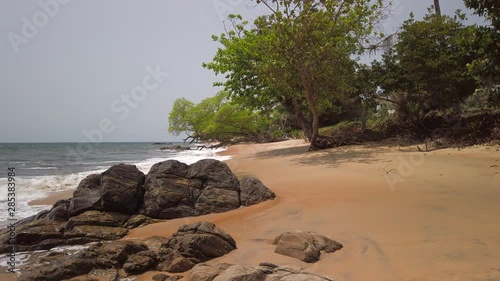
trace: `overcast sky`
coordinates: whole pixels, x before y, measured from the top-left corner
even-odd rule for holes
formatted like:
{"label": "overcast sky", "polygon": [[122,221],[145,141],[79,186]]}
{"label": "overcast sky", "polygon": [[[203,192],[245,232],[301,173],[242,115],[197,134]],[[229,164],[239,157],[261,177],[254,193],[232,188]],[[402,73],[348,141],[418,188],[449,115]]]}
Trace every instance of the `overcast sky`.
{"label": "overcast sky", "polygon": [[[0,1],[0,99],[0,142],[68,142],[91,141],[171,141],[180,139],[168,134],[168,115],[174,100],[183,97],[196,101],[213,95],[219,90],[211,86],[213,82],[221,79],[201,67],[201,63],[210,61],[219,46],[211,40],[211,35],[223,32],[222,14],[239,13],[252,18],[263,11],[250,0],[186,0],[182,1],[166,0],[71,0],[52,0],[30,1]],[[417,17],[421,17],[433,0],[395,0],[395,15],[387,24],[388,32],[401,23],[413,11]],[[441,1],[443,14],[453,14],[457,8],[464,8],[461,0]]]}

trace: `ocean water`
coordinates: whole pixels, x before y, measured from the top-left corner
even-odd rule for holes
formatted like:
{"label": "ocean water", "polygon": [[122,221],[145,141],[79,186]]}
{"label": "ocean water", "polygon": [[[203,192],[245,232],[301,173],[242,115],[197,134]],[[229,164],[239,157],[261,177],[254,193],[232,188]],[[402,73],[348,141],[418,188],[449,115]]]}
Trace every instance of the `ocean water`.
{"label": "ocean water", "polygon": [[[8,211],[8,168],[15,167],[16,199],[15,219],[21,219],[50,208],[52,206],[29,206],[28,203],[33,200],[45,198],[51,192],[70,190],[75,189],[80,181],[88,175],[103,172],[111,166],[120,163],[136,165],[143,173],[147,173],[153,164],[170,159],[174,159],[189,164],[195,163],[199,160],[207,158],[222,160],[228,160],[230,156],[220,156],[216,153],[225,149],[203,150],[187,150],[181,151],[160,149],[171,144],[135,143],[102,143],[83,146],[75,143],[0,143],[0,227],[7,225]],[[187,145],[180,143],[175,143],[172,145]]]}

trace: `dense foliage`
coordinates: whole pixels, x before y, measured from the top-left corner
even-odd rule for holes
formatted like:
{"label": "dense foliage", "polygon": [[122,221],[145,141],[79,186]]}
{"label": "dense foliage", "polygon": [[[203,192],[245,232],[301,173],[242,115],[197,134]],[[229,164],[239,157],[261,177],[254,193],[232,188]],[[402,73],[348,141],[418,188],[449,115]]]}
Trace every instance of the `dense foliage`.
{"label": "dense foliage", "polygon": [[463,17],[459,15],[452,17],[429,14],[421,21],[415,21],[412,17],[403,24],[399,33],[397,43],[384,54],[382,62],[373,62],[373,71],[378,80],[377,84],[381,89],[379,99],[392,103],[396,107],[398,119],[418,121],[434,110],[445,110],[451,108],[455,108],[469,96],[473,94],[476,88],[475,80],[469,75],[467,67],[475,58],[475,54],[471,52],[474,40],[474,29],[463,25],[461,21]]}
{"label": "dense foliage", "polygon": [[322,113],[332,110],[334,102],[348,92],[347,88],[356,68],[352,56],[361,52],[362,44],[373,32],[374,25],[381,15],[381,1],[350,0],[301,1],[297,0],[256,1],[268,7],[271,13],[257,18],[252,29],[247,29],[239,16],[230,16],[233,30],[214,39],[221,43],[224,48],[220,48],[212,62],[203,65],[217,73],[225,73],[227,80],[223,85],[232,95],[253,105],[279,105],[285,107],[311,141],[311,148],[315,148],[316,141],[319,136],[320,117]]}

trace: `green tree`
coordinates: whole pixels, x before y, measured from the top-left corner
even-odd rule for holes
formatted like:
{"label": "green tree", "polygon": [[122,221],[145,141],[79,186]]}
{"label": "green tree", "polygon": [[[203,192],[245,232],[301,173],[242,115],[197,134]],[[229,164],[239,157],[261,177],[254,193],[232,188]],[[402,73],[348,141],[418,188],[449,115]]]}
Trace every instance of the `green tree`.
{"label": "green tree", "polygon": [[500,3],[496,0],[464,0],[466,7],[471,8],[469,9],[474,9],[476,14],[483,16],[487,19],[491,21],[492,24],[496,30],[500,30]]}
{"label": "green tree", "polygon": [[238,140],[265,141],[269,139],[270,135],[271,125],[270,126],[272,116],[263,114],[245,108],[233,101],[228,100],[228,96],[227,92],[222,91],[213,97],[207,98],[196,104],[184,98],[180,98],[175,101],[171,112],[169,116],[169,132],[178,135],[184,132],[187,136],[184,141],[217,141],[222,143],[226,143]]}
{"label": "green tree", "polygon": [[483,93],[487,96],[491,105],[500,106],[500,6],[498,1],[488,0],[465,0],[465,5],[469,8],[474,9],[476,14],[484,17],[491,22],[492,27],[480,26],[476,28],[474,51],[477,53],[477,59],[472,62],[468,67],[470,72],[479,84],[478,94]]}
{"label": "green tree", "polygon": [[[243,75],[244,79],[230,81],[230,86],[239,84],[243,89],[254,82],[261,86],[265,94],[261,96],[259,92],[243,91],[245,96],[261,97],[263,101],[274,103],[278,102],[294,110],[296,117],[306,105],[312,121],[310,126],[303,126],[304,133],[308,135],[307,128],[311,128],[311,149],[317,149],[321,113],[331,108],[333,97],[339,97],[347,91],[349,80],[355,69],[355,61],[351,58],[362,51],[362,46],[373,33],[374,25],[381,16],[382,1],[348,0],[328,0],[320,1],[284,0],[262,1],[256,0],[259,4],[267,6],[270,11],[269,15],[261,16],[254,22],[255,26],[251,31],[241,31],[239,24],[233,24],[236,30],[228,37],[219,37],[222,44],[228,46],[226,39],[234,41],[239,48],[228,48],[219,50],[218,55],[222,54],[225,58],[236,56],[240,58],[234,61],[241,62],[241,67],[235,67],[219,70],[232,73],[225,78],[231,79]],[[214,64],[224,63],[219,55],[214,58]],[[215,69],[214,65],[206,65],[210,68]],[[233,93],[238,91],[234,89],[229,90]],[[245,41],[246,45],[240,42]]]}
{"label": "green tree", "polygon": [[475,56],[473,51],[474,35],[474,28],[464,26],[462,22],[463,16],[458,14],[454,17],[444,16],[439,16],[435,14],[427,14],[422,21],[415,21],[412,17],[403,24],[398,36],[398,41],[391,50],[384,54],[382,62],[373,63],[373,70],[378,79],[382,92],[379,98],[396,105],[400,120],[408,120],[417,121],[433,110],[444,110],[459,104],[474,92],[476,83],[467,70],[467,65],[473,61]]}

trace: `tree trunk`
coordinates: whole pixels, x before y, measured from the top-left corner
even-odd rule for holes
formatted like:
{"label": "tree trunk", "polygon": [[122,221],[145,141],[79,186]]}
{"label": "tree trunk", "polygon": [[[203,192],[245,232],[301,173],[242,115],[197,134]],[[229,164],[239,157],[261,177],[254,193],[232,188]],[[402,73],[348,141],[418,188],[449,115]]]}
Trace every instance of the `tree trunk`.
{"label": "tree trunk", "polygon": [[295,101],[293,103],[294,112],[294,116],[296,121],[302,130],[306,139],[309,141],[311,141],[312,134],[312,130],[311,126],[306,120],[302,113],[302,109],[299,103]]}
{"label": "tree trunk", "polygon": [[441,16],[441,13],[440,4],[439,0],[434,0],[434,6],[436,15]]}
{"label": "tree trunk", "polygon": [[365,102],[362,101],[361,103],[362,107],[361,118],[361,131],[365,131],[367,126],[366,110],[365,106]]}
{"label": "tree trunk", "polygon": [[307,101],[311,110],[313,115],[312,130],[312,134],[310,142],[310,146],[309,150],[317,150],[318,148],[316,142],[319,136],[319,113],[317,107],[316,101],[314,95],[314,90],[311,84],[310,77],[309,77],[307,69],[302,65],[299,71],[300,73],[301,81],[303,86]]}

